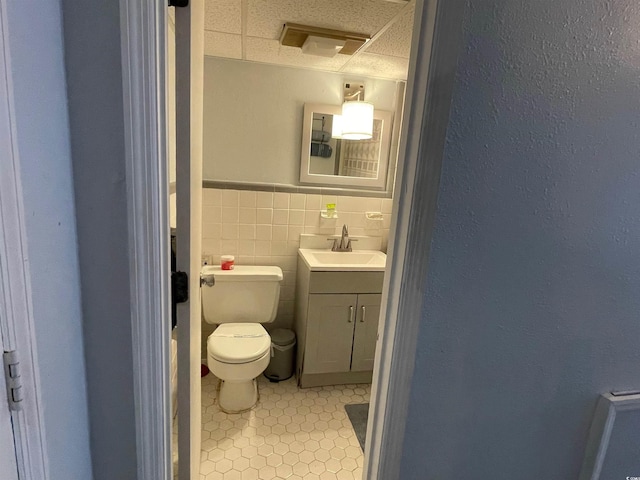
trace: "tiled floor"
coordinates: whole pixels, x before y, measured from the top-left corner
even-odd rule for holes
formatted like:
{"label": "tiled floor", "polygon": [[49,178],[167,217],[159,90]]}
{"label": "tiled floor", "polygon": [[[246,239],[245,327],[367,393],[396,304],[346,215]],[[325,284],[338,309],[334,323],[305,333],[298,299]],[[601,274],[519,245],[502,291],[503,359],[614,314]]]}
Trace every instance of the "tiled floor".
{"label": "tiled floor", "polygon": [[310,480],[358,480],[362,478],[363,454],[343,406],[347,404],[365,403],[369,401],[370,385],[352,385],[298,389],[294,379],[278,383],[270,383],[264,376],[259,376],[260,400],[255,409],[241,414],[226,414],[220,411],[215,400],[216,378],[210,374],[202,379],[203,422],[201,480],[267,480],[271,479]]}

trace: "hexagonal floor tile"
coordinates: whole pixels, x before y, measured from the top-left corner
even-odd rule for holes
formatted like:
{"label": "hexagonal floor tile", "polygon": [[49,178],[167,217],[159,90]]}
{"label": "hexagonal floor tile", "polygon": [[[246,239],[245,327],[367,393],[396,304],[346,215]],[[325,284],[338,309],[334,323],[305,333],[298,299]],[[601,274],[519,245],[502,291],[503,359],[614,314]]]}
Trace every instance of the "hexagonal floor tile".
{"label": "hexagonal floor tile", "polygon": [[[201,473],[201,480],[268,480],[272,479],[305,480],[362,480],[363,454],[344,408],[346,403],[363,403],[368,401],[370,394],[370,385],[343,385],[302,389],[297,388],[295,379],[273,384],[259,376],[260,400],[254,409],[240,414],[227,414],[219,410],[216,398],[216,378],[210,374],[202,378],[203,396],[203,433]],[[177,452],[173,456],[177,461]]]}

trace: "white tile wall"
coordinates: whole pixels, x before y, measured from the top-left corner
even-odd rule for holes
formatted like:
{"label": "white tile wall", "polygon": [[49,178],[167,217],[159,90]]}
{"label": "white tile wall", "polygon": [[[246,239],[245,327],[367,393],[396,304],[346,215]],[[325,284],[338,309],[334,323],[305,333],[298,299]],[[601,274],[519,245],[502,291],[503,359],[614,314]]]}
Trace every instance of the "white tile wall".
{"label": "white tile wall", "polygon": [[[235,255],[237,265],[276,265],[282,268],[284,275],[277,318],[272,327],[292,328],[293,323],[296,268],[300,234],[304,233],[333,235],[340,233],[342,225],[346,223],[352,236],[371,236],[382,237],[382,244],[386,248],[391,216],[391,200],[365,197],[327,196],[312,194],[258,192],[206,188],[203,193],[203,237],[202,246],[203,256],[216,265],[223,254]],[[335,203],[339,217],[337,221],[320,221],[320,211],[326,208],[326,203]],[[366,219],[365,212],[383,212],[383,222],[371,221]]]}

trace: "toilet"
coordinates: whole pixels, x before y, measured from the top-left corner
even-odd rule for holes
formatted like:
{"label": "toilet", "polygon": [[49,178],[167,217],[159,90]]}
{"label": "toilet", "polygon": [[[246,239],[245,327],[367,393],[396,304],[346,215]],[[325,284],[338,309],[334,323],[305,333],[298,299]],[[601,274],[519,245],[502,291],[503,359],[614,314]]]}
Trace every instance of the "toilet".
{"label": "toilet", "polygon": [[270,361],[271,339],[262,324],[272,323],[276,316],[280,291],[280,283],[283,278],[282,270],[275,266],[237,266],[232,270],[223,270],[219,267],[204,266],[201,273],[203,281],[201,294],[203,317],[207,323],[218,325],[217,329],[207,338],[207,363],[210,370],[221,382],[218,397],[218,403],[221,409],[228,413],[238,413],[252,408],[258,400],[257,377],[266,369]]}

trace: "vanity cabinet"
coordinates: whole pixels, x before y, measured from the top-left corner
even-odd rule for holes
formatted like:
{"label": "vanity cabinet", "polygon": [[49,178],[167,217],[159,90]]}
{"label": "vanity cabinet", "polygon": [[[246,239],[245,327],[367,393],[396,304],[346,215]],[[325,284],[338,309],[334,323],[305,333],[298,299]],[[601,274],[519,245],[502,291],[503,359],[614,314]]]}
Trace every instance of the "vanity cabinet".
{"label": "vanity cabinet", "polygon": [[299,385],[303,387],[351,383],[371,383],[380,312],[382,284],[384,272],[320,272],[310,271],[303,262],[299,262],[298,269],[296,305],[296,331],[298,338],[297,372]]}
{"label": "vanity cabinet", "polygon": [[382,294],[363,294],[358,296],[357,314],[355,324],[351,365],[351,371],[373,371],[375,354],[377,340]]}
{"label": "vanity cabinet", "polygon": [[372,371],[377,337],[377,330],[381,299],[381,294],[310,294],[309,299],[309,309],[307,323],[307,341],[305,347],[305,373],[313,373],[357,372]]}
{"label": "vanity cabinet", "polygon": [[357,301],[357,295],[325,294],[313,294],[309,296],[307,322],[307,333],[304,354],[304,373],[317,374],[350,371],[351,367],[352,347],[354,331],[354,324],[353,319]]}

